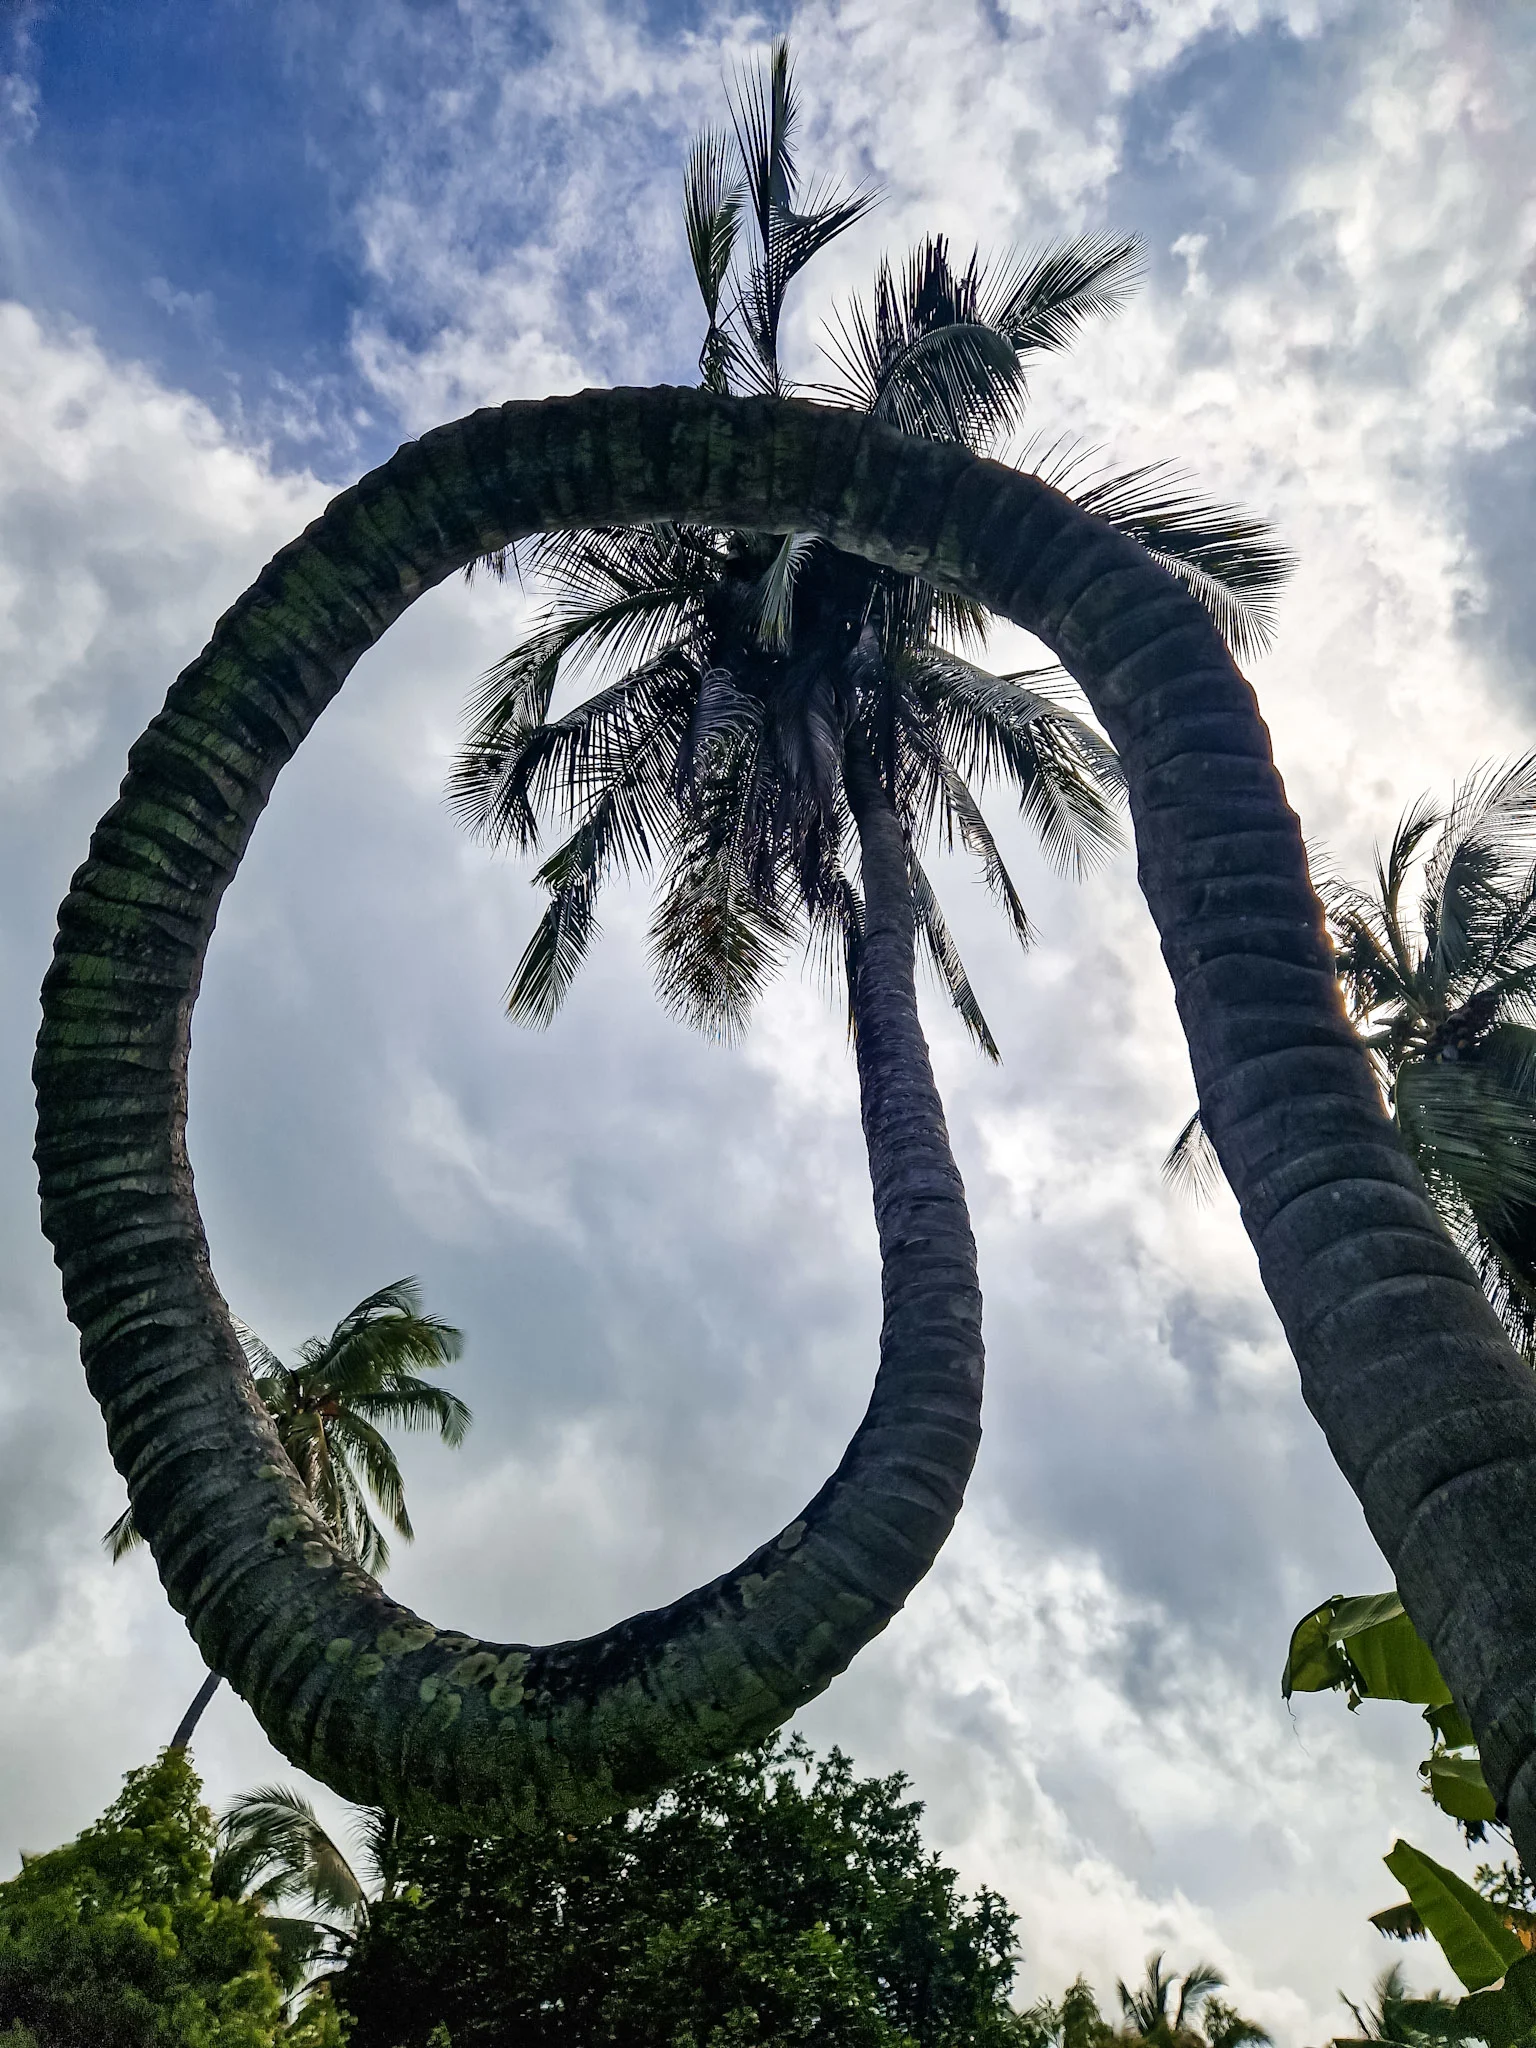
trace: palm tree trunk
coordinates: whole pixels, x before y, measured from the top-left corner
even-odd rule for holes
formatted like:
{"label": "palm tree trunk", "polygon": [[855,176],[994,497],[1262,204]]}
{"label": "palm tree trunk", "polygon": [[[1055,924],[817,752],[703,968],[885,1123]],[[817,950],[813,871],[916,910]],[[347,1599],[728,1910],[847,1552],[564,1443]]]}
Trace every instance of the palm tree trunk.
{"label": "palm tree trunk", "polygon": [[[904,839],[899,820],[867,749],[856,735],[844,750],[844,785],[859,837],[864,920],[853,972],[852,999],[861,1106],[882,1262],[884,1301],[880,1372],[924,1375],[936,1446],[930,1469],[917,1483],[936,1493],[935,1512],[954,1517],[978,1446],[983,1349],[975,1246],[961,1177],[954,1159],[917,1007],[915,971],[915,915]],[[872,1412],[882,1397],[878,1378]]]}
{"label": "palm tree trunk", "polygon": [[187,1747],[202,1716],[222,1681],[219,1673],[209,1672],[178,1725],[170,1745],[172,1750],[181,1750]]}
{"label": "palm tree trunk", "polygon": [[[129,772],[63,905],[35,1066],[43,1211],[112,1451],[172,1602],[283,1752],[354,1800],[462,1823],[613,1810],[776,1725],[829,1681],[898,1608],[941,1541],[971,1459],[964,1433],[934,1424],[934,1374],[912,1368],[905,1339],[884,1349],[875,1403],[837,1474],[790,1527],[713,1585],[586,1641],[538,1650],[442,1634],[395,1604],[330,1541],[258,1405],[209,1260],[184,1143],[189,1022],[218,905],[279,772],[360,657],[417,596],[476,558],[536,530],[659,521],[805,532],[966,594],[1042,638],[1082,684],[1127,767],[1142,884],[1160,932],[1209,1129],[1301,1372],[1302,1390],[1480,1744],[1486,1775],[1526,1862],[1536,1868],[1536,1381],[1517,1359],[1392,1130],[1342,1008],[1303,848],[1252,695],[1204,612],[1140,549],[1037,480],[834,408],[661,389],[605,392],[485,410],[421,438],[336,501],[236,602],[130,754]],[[897,1133],[900,1107],[871,1069],[871,1129]],[[889,1255],[922,1270],[927,1247],[882,1223]],[[901,1215],[900,1178],[873,1161],[885,1217]],[[888,1272],[887,1302],[902,1319],[918,1295]]]}

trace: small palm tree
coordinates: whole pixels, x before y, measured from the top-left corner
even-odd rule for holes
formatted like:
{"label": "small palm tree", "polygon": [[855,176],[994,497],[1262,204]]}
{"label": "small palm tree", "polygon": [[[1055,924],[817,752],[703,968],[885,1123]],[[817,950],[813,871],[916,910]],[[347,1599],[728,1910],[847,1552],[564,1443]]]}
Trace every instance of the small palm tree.
{"label": "small palm tree", "polygon": [[[397,1536],[408,1542],[413,1537],[399,1464],[383,1428],[434,1429],[451,1448],[462,1443],[472,1415],[460,1397],[420,1377],[453,1362],[462,1352],[462,1332],[424,1311],[418,1282],[408,1276],[380,1289],[349,1310],[328,1336],[306,1338],[293,1365],[286,1365],[246,1326],[237,1325],[259,1396],[272,1416],[284,1450],[295,1465],[331,1537],[366,1569],[376,1573],[387,1567],[390,1549],[369,1497]],[[104,1535],[103,1542],[115,1563],[143,1540],[129,1507]],[[171,1746],[184,1748],[220,1681],[210,1672],[177,1729]]]}
{"label": "small palm tree", "polygon": [[355,1819],[364,1855],[354,1861],[323,1825],[309,1800],[290,1787],[273,1784],[237,1796],[219,1817],[210,1883],[215,1896],[248,1901],[257,1908],[277,1947],[277,1969],[284,1990],[296,2004],[327,1983],[350,1956],[355,1939],[368,1924],[371,1902],[396,1895],[394,1872],[401,1822],[377,1808],[357,1808]]}
{"label": "small palm tree", "polygon": [[[1164,1971],[1162,1951],[1148,1955],[1142,1984],[1133,1989],[1120,1979],[1116,1985],[1129,2036],[1162,2044],[1162,2048],[1190,2048],[1190,2044],[1204,2044],[1204,2037],[1196,2031],[1195,2020],[1200,2008],[1209,1995],[1225,1986],[1225,1979],[1210,1963],[1198,1962],[1181,1978]],[[1247,2039],[1268,2037],[1248,2035]]]}
{"label": "small palm tree", "polygon": [[1356,2048],[1359,2041],[1400,2044],[1400,2048],[1429,2048],[1430,2043],[1460,2038],[1451,2027],[1422,2023],[1432,2017],[1424,2013],[1424,2006],[1447,2008],[1447,2017],[1454,2021],[1454,2002],[1444,2000],[1437,1990],[1420,1999],[1408,1988],[1401,1963],[1394,1963],[1379,1973],[1372,1987],[1374,2001],[1363,2008],[1340,1992],[1340,2000],[1352,2014],[1359,2033],[1336,2042],[1333,2048]]}
{"label": "small palm tree", "polygon": [[[922,862],[927,843],[962,844],[1018,939],[1028,945],[1032,926],[975,793],[989,779],[1009,782],[1051,860],[1074,873],[1115,841],[1120,774],[1112,751],[1075,710],[1059,668],[995,675],[975,663],[989,626],[981,609],[913,576],[870,564],[810,534],[769,535],[669,524],[543,536],[491,565],[535,570],[552,596],[544,619],[483,681],[449,792],[462,821],[495,844],[530,851],[551,816],[568,833],[536,873],[550,901],[507,991],[510,1013],[526,1022],[549,1022],[596,934],[599,890],[617,873],[660,871],[650,944],[659,993],[672,1012],[719,1036],[739,1032],[760,989],[797,937],[848,987],[855,1008],[873,834],[891,834],[917,938],[977,1044],[994,1059],[998,1050]],[[1136,277],[1135,242],[1087,236],[1030,257],[956,263],[942,237],[923,242],[899,271],[882,262],[870,302],[855,302],[832,321],[827,342],[831,378],[810,391],[920,436],[999,454],[1025,413],[1029,366],[1121,303]],[[721,392],[790,394],[778,340],[788,286],[810,259],[867,212],[874,196],[801,178],[791,60],[782,40],[732,99],[733,126],[699,138],[684,176],[684,221],[708,325],[699,363],[705,385]],[[1058,450],[1052,477],[1097,514],[1137,536],[1206,602],[1238,650],[1261,647],[1288,559],[1253,518],[1195,500],[1163,469],[1093,479]],[[557,683],[583,673],[603,687],[551,717]]]}
{"label": "small palm tree", "polygon": [[320,1822],[310,1802],[290,1788],[271,1784],[236,1797],[220,1816],[210,1881],[213,1895],[254,1903],[277,1944],[279,1973],[287,1993],[307,1988],[317,1966],[340,1959],[350,1934],[367,1919],[367,1893],[351,1862]]}
{"label": "small palm tree", "polygon": [[[1349,1010],[1373,1058],[1386,1102],[1436,1204],[1473,1264],[1515,1344],[1529,1359],[1536,1355],[1536,759],[1535,753],[1504,767],[1480,770],[1454,791],[1448,809],[1421,798],[1404,813],[1369,890],[1324,875],[1319,884],[1336,943],[1338,974]],[[1196,1118],[1186,1126],[1164,1166],[1172,1177],[1199,1181],[1215,1171]],[[1415,870],[1420,872],[1417,905],[1408,907]]]}

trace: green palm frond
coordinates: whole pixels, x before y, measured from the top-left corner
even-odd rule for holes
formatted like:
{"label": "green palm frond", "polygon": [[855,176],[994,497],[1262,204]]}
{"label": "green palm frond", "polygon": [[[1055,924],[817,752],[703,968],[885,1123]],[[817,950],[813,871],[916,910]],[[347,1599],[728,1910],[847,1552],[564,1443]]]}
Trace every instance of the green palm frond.
{"label": "green palm frond", "polygon": [[981,863],[984,883],[1005,914],[1019,944],[1027,950],[1034,942],[1034,933],[1024,906],[977,801],[958,770],[946,761],[941,770],[946,803],[964,847]]}
{"label": "green palm frond", "polygon": [[264,1899],[305,1898],[320,1911],[329,1911],[353,1919],[366,1912],[366,1893],[349,1860],[319,1820],[310,1802],[292,1788],[270,1784],[236,1796],[220,1816],[212,1885],[216,1897],[250,1897],[252,1879],[261,1879]]}
{"label": "green palm frond", "polygon": [[104,1534],[101,1541],[112,1563],[117,1564],[132,1551],[144,1544],[144,1539],[135,1521],[131,1505],[117,1519]]}
{"label": "green palm frond", "polygon": [[838,403],[849,405],[919,436],[985,448],[1009,432],[1021,414],[1027,396],[1022,368],[1010,337],[983,319],[979,310],[984,278],[974,253],[965,272],[952,269],[945,239],[937,236],[914,249],[899,279],[885,260],[878,268],[872,308],[857,299],[828,326],[825,347],[842,381],[821,388]]}
{"label": "green palm frond", "polygon": [[535,1028],[546,1028],[553,1020],[601,928],[595,914],[596,879],[589,866],[581,864],[584,840],[589,836],[589,828],[583,827],[562,852],[577,869],[570,879],[551,889],[551,900],[536,925],[504,995],[505,1012],[517,1022]]}
{"label": "green palm frond", "polygon": [[356,1502],[365,1502],[364,1487],[395,1532],[408,1542],[415,1534],[405,1505],[403,1478],[395,1453],[382,1433],[367,1419],[361,1402],[348,1406],[332,1419],[328,1433],[336,1469],[344,1471],[356,1490]]}
{"label": "green palm frond", "polygon": [[281,1362],[260,1337],[236,1316],[230,1318],[252,1376],[259,1378],[280,1369]]}
{"label": "green palm frond", "polygon": [[1511,1092],[1484,1064],[1409,1059],[1400,1066],[1393,1091],[1398,1126],[1427,1181],[1443,1180],[1476,1216],[1496,1222],[1514,1208],[1536,1206],[1536,1109],[1528,1095]]}
{"label": "green palm frond", "polygon": [[1191,2019],[1209,1994],[1225,1988],[1226,1980],[1213,1964],[1201,1961],[1194,1964],[1182,1977],[1174,2022],[1175,2034],[1184,2028],[1186,2019]]}

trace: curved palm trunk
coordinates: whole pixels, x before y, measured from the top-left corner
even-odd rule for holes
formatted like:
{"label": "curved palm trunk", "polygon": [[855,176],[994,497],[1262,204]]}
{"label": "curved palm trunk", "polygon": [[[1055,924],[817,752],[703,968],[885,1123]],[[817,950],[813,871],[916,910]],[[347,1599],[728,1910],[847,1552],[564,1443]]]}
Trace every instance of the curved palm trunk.
{"label": "curved palm trunk", "polygon": [[892,1359],[909,1357],[929,1379],[934,1429],[950,1438],[949,1470],[968,1475],[979,1437],[977,1423],[982,1373],[981,1305],[974,1238],[917,1009],[915,973],[915,916],[904,841],[897,815],[868,753],[855,739],[844,752],[844,785],[859,837],[864,920],[851,990],[861,1105],[882,1263],[885,1313],[881,1341],[882,1374]]}
{"label": "curved palm trunk", "polygon": [[[1301,1371],[1303,1391],[1480,1743],[1486,1773],[1527,1862],[1536,1868],[1536,1383],[1518,1360],[1390,1127],[1341,1004],[1322,918],[1255,702],[1203,610],[1138,548],[1036,480],[835,409],[664,390],[598,393],[484,411],[421,438],[336,501],[229,612],[130,755],[129,774],[62,909],[36,1064],[43,1212],[112,1448],[172,1602],[283,1751],[355,1800],[476,1822],[611,1809],[774,1726],[833,1677],[899,1605],[944,1539],[972,1446],[933,1414],[933,1377],[891,1346],[871,1411],[837,1474],[791,1527],[714,1585],[584,1643],[539,1650],[441,1633],[397,1606],[329,1541],[259,1406],[208,1261],[183,1140],[189,1019],[217,906],[279,771],[360,656],[417,595],[479,556],[535,530],[665,520],[824,535],[835,545],[964,592],[1041,637],[1081,682],[1127,767],[1143,887],[1161,934],[1207,1123]],[[889,1250],[920,1276],[925,1250],[896,1231]],[[906,1315],[906,1280],[887,1275],[887,1301]]]}
{"label": "curved palm trunk", "polygon": [[217,1672],[209,1672],[179,1723],[169,1745],[172,1750],[186,1749],[205,1710],[212,1700],[222,1680]]}

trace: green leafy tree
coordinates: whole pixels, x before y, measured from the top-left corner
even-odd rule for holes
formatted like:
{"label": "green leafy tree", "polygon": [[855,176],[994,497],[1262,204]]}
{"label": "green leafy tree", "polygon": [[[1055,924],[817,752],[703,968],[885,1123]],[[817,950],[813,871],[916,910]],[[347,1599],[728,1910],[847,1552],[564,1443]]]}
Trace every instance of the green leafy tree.
{"label": "green leafy tree", "polygon": [[438,2026],[457,2048],[514,2040],[531,2048],[666,2042],[709,2048],[812,2041],[834,2048],[981,2048],[1018,2039],[1006,1994],[1014,1972],[1014,1917],[995,1893],[962,1898],[954,1874],[925,1850],[904,1777],[859,1778],[839,1751],[816,1761],[801,1741],[775,1742],[688,1780],[643,1810],[577,1830],[548,1825],[491,1839],[408,1833],[399,1848],[396,1896],[374,1902],[338,1984],[338,2001],[354,2018],[351,2048],[426,2048]]}
{"label": "green leafy tree", "polygon": [[[1051,860],[1075,872],[1114,842],[1120,776],[1112,752],[1070,705],[1061,669],[995,675],[973,661],[988,637],[985,611],[920,578],[870,563],[812,535],[648,525],[541,536],[521,556],[552,594],[544,619],[483,681],[449,790],[463,822],[493,842],[527,852],[555,819],[565,835],[536,872],[550,902],[508,988],[509,1011],[526,1022],[550,1021],[597,932],[597,897],[614,875],[656,871],[659,885],[649,938],[659,995],[671,1011],[714,1034],[738,1033],[764,984],[797,938],[837,977],[846,970],[856,1035],[896,992],[857,970],[867,936],[890,915],[879,895],[887,887],[979,1047],[998,1051],[922,860],[929,843],[965,848],[1021,944],[1032,926],[977,797],[988,781],[1008,783]],[[835,315],[826,340],[831,379],[809,390],[915,435],[1000,454],[1024,420],[1030,366],[1120,305],[1135,278],[1135,243],[1088,236],[1028,257],[956,263],[942,237],[923,242],[899,270],[880,264],[872,296]],[[815,255],[866,213],[873,199],[801,175],[790,54],[782,41],[732,100],[732,127],[699,138],[684,176],[684,224],[708,323],[700,363],[706,386],[722,392],[789,395],[779,330],[790,284]],[[1287,559],[1253,518],[1195,500],[1163,469],[1073,482],[1084,463],[1067,456],[1054,473],[1083,506],[1138,537],[1206,602],[1237,648],[1261,646]],[[556,684],[571,677],[602,685],[573,708],[551,715]]]}
{"label": "green leafy tree", "polygon": [[[276,1424],[280,1440],[335,1542],[369,1571],[382,1572],[389,1560],[389,1543],[369,1500],[403,1541],[413,1537],[398,1460],[384,1429],[436,1430],[446,1445],[461,1445],[473,1417],[462,1399],[420,1375],[449,1366],[462,1353],[462,1332],[424,1310],[417,1280],[408,1276],[379,1289],[352,1308],[328,1335],[304,1339],[294,1365],[287,1365],[244,1325],[237,1326],[258,1394]],[[102,1541],[116,1563],[143,1541],[130,1506],[106,1533]],[[171,1739],[173,1748],[186,1745],[221,1680],[210,1672]]]}
{"label": "green leafy tree", "polygon": [[1057,2002],[1043,1998],[1019,2014],[1015,2024],[1019,2048],[1106,2048],[1117,2039],[1116,2029],[1104,2019],[1092,1988],[1080,1975]]}
{"label": "green leafy tree", "polygon": [[215,1830],[184,1752],[168,1748],[153,1765],[129,1773],[122,1793],[102,1817],[65,1848],[25,1858],[20,1874],[0,1886],[0,2028],[11,2027],[9,2038],[41,2048],[274,2048],[341,2048],[335,2015],[324,2002],[291,2028],[283,2023],[278,1947],[258,1901],[221,1895],[213,1884]]}
{"label": "green leafy tree", "polygon": [[[1337,970],[1347,1005],[1374,1062],[1386,1102],[1439,1210],[1478,1273],[1515,1346],[1530,1360],[1536,1352],[1536,754],[1506,766],[1476,771],[1442,809],[1423,796],[1404,813],[1368,889],[1325,875],[1318,880],[1336,944]],[[1208,1186],[1216,1168],[1195,1116],[1181,1134],[1164,1165],[1172,1177]]]}

